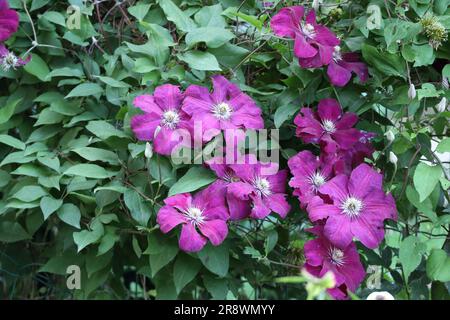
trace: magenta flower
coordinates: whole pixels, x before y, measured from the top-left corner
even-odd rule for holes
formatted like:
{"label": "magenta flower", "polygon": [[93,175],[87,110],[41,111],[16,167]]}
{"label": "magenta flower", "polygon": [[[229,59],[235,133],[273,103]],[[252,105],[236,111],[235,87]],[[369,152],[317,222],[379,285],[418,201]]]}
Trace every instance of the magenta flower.
{"label": "magenta flower", "polygon": [[338,175],[319,188],[319,192],[327,196],[331,199],[331,204],[323,202],[325,201],[317,196],[310,200],[307,210],[310,218],[313,222],[324,219],[327,219],[325,224],[324,231],[325,236],[334,244],[339,247],[345,247],[350,244],[353,238],[360,240],[364,246],[372,249],[377,247],[384,237],[384,227],[383,223],[385,219],[397,220],[397,212],[394,199],[391,194],[386,195],[382,188],[382,175],[378,173],[367,164],[361,164],[351,172],[350,177],[343,174]]}
{"label": "magenta flower", "polygon": [[175,195],[164,200],[165,205],[159,211],[157,217],[157,222],[160,226],[160,230],[164,233],[169,233],[175,226],[182,224],[179,241],[179,245],[182,250],[188,252],[196,252],[201,250],[207,242],[207,238],[215,246],[220,245],[224,240],[228,234],[227,221],[229,215],[224,201],[225,197],[223,190],[211,186],[192,196],[188,193]]}
{"label": "magenta flower", "polygon": [[22,66],[26,64],[30,61],[31,57],[30,55],[26,60],[21,59],[21,58],[16,56],[13,52],[9,51],[4,45],[0,44],[0,67],[1,67],[3,71],[7,72],[12,69],[16,70],[15,69]]}
{"label": "magenta flower", "polygon": [[338,247],[331,243],[324,235],[324,227],[320,224],[308,230],[319,238],[309,241],[304,245],[305,259],[306,257],[305,266],[306,270],[315,276],[322,277],[330,270],[334,275],[336,282],[336,287],[328,291],[335,299],[344,299],[346,296],[346,288],[353,292],[358,288],[365,276],[365,271],[363,266],[360,261],[359,254],[353,241],[344,247]]}
{"label": "magenta flower", "polygon": [[340,149],[348,150],[358,141],[359,135],[357,129],[353,128],[358,119],[354,113],[343,113],[339,103],[334,99],[322,99],[318,105],[318,113],[309,108],[302,108],[299,114],[295,117],[294,122],[297,126],[296,133],[306,143],[319,143],[324,146],[325,153],[333,153]]}
{"label": "magenta flower", "polygon": [[286,200],[285,187],[287,176],[287,170],[282,170],[275,173],[275,164],[261,164],[255,160],[244,164],[234,164],[230,166],[235,174],[241,181],[232,183],[228,187],[228,191],[240,199],[245,200],[251,200],[252,206],[250,217],[258,219],[262,219],[269,215],[272,211],[280,215],[284,219],[290,210],[290,206]]}
{"label": "magenta flower", "polygon": [[339,45],[339,39],[326,27],[316,23],[316,18],[314,10],[310,10],[305,16],[305,8],[302,6],[292,6],[283,8],[271,19],[270,25],[275,34],[279,36],[294,39],[294,53],[299,59],[300,65],[305,68],[315,68],[327,65],[332,61],[334,48],[335,46]]}
{"label": "magenta flower", "polygon": [[242,199],[236,196],[232,191],[234,183],[241,182],[241,180],[229,165],[225,164],[225,159],[218,160],[217,158],[214,158],[207,162],[210,169],[213,170],[219,179],[212,184],[220,189],[225,189],[226,198],[231,220],[240,220],[246,218],[250,215],[251,209],[251,199]]}
{"label": "magenta flower", "polygon": [[156,88],[153,95],[148,94],[137,96],[132,104],[139,108],[146,114],[134,116],[131,120],[131,127],[134,133],[139,140],[149,141],[153,141],[154,145],[154,150],[158,153],[164,155],[170,155],[173,149],[180,144],[181,136],[176,129],[184,129],[191,133],[191,127],[189,121],[189,117],[181,110],[181,106],[184,96],[178,87],[170,84],[165,84]]}
{"label": "magenta flower", "polygon": [[0,42],[6,41],[11,35],[17,31],[19,23],[19,17],[16,11],[9,8],[8,0],[0,0]]}
{"label": "magenta flower", "polygon": [[332,84],[336,86],[342,87],[346,85],[350,80],[353,72],[358,76],[361,82],[366,82],[368,78],[368,70],[367,65],[359,61],[359,56],[354,53],[346,53],[342,54],[340,46],[334,46],[333,58],[327,69],[327,74],[329,77]]}
{"label": "magenta flower", "polygon": [[261,110],[250,97],[241,91],[238,86],[230,82],[222,76],[217,75],[212,77],[214,90],[211,94],[206,87],[191,85],[186,90],[186,97],[183,103],[183,110],[192,117],[192,121],[201,121],[205,132],[204,140],[209,141],[222,130],[227,129],[261,129],[265,126],[261,114]]}
{"label": "magenta flower", "polygon": [[333,161],[329,161],[330,159],[326,161],[314,155],[309,151],[303,151],[288,160],[288,165],[293,176],[288,184],[294,188],[294,195],[299,197],[302,207],[306,207],[312,197],[316,196],[320,187],[333,177]]}

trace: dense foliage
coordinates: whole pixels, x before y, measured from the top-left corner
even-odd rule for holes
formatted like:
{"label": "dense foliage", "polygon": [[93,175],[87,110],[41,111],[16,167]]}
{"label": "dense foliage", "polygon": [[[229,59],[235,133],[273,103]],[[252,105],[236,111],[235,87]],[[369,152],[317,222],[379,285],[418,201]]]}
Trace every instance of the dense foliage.
{"label": "dense foliage", "polygon": [[[14,13],[0,13],[0,237],[0,298],[152,299],[288,299],[323,298],[327,287],[334,298],[345,298],[347,288],[351,297],[365,299],[372,291],[388,291],[398,299],[450,299],[450,282],[450,165],[449,109],[450,48],[447,35],[450,24],[450,1],[415,0],[411,1],[288,1],[224,0],[202,1],[152,0],[96,1],[8,0],[9,7],[19,14],[19,24],[14,26]],[[259,180],[259,197],[246,198],[249,213],[226,221],[218,207],[233,215],[229,197],[226,204],[210,197],[225,191],[218,186],[222,170],[212,165],[175,163],[167,151],[169,132],[157,141],[148,133],[150,113],[179,96],[178,108],[183,108],[183,118],[169,118],[189,126],[189,119],[205,117],[197,106],[223,91],[227,89],[229,100],[247,110],[245,121],[233,125],[248,128],[279,129],[281,153],[277,183],[286,185],[267,202]],[[351,198],[344,209],[332,201],[342,187],[362,193],[378,210],[369,218],[374,228],[331,232],[334,210],[345,210],[352,217],[369,208]],[[180,213],[200,214],[182,206],[191,199],[181,193],[191,193],[195,202],[210,205],[221,222],[197,232],[190,222],[174,228],[172,220]],[[339,268],[347,252],[354,268],[331,280],[327,274],[322,282],[312,276],[319,276],[314,258],[327,253],[329,242],[344,249],[330,253]],[[292,31],[286,7],[301,5],[316,12],[317,22],[306,16],[306,25],[293,20],[292,28],[301,27],[302,36]],[[308,166],[337,176],[332,184],[324,183],[333,177],[314,176],[317,189],[310,193],[300,178]],[[81,267],[81,289],[71,290],[66,285],[68,266]],[[322,108],[344,123],[336,127],[324,118]],[[248,167],[234,172],[244,181],[246,172],[261,168]],[[183,240],[183,229],[194,228],[190,238]],[[315,135],[315,121],[328,133]],[[213,129],[224,129],[224,122],[208,123]],[[213,148],[210,136],[202,142]],[[313,41],[310,33],[318,30],[318,36]],[[226,103],[219,111],[228,112]]]}

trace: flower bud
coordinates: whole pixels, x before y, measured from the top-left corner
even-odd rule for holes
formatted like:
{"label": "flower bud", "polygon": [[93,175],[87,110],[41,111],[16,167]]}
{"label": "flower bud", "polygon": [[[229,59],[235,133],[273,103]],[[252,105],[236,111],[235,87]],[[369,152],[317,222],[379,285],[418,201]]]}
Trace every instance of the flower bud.
{"label": "flower bud", "polygon": [[440,102],[436,105],[436,107],[439,113],[440,112],[444,112],[446,110],[447,106],[447,101],[446,97],[443,97]]}
{"label": "flower bud", "polygon": [[388,141],[391,142],[395,140],[395,134],[390,130],[385,133],[385,134]]}
{"label": "flower bud", "polygon": [[365,299],[368,300],[395,300],[395,299],[390,293],[385,291],[380,291],[382,292],[373,292]]}
{"label": "flower bud", "polygon": [[398,158],[397,157],[392,151],[390,151],[389,156],[389,160],[392,164],[397,165]]}
{"label": "flower bud", "polygon": [[411,83],[408,91],[408,97],[412,100],[414,100],[416,96],[416,90],[414,84]]}
{"label": "flower bud", "polygon": [[148,142],[147,141],[144,154],[147,159],[150,159],[153,155],[153,150],[152,145]]}

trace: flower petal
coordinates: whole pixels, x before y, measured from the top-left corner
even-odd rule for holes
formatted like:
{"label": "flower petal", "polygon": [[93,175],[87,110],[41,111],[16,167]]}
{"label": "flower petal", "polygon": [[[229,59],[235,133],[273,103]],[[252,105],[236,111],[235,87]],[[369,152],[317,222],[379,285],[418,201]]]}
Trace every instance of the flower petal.
{"label": "flower petal", "polygon": [[207,242],[206,238],[199,234],[192,223],[188,223],[183,225],[179,240],[179,245],[182,250],[186,252],[198,252],[204,247]]}
{"label": "flower petal", "polygon": [[216,219],[218,220],[210,220],[205,222],[199,226],[199,228],[203,235],[207,237],[210,241],[212,244],[216,246],[221,244],[227,236],[228,232],[228,230],[226,222],[222,220]]}
{"label": "flower petal", "polygon": [[183,223],[187,223],[187,219],[174,208],[170,206],[166,205],[159,209],[157,216],[157,223],[159,224],[160,228],[160,229],[163,233],[167,233],[172,230],[172,229],[178,225]]}

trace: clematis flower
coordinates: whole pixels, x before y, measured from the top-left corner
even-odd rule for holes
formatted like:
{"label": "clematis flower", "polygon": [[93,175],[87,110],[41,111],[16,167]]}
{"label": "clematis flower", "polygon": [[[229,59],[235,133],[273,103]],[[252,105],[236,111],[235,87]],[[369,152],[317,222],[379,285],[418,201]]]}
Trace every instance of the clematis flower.
{"label": "clematis flower", "polygon": [[360,261],[359,255],[355,245],[353,242],[344,247],[337,247],[326,238],[324,234],[324,227],[320,224],[308,230],[317,236],[317,238],[309,241],[304,245],[305,259],[306,257],[305,266],[306,270],[312,274],[319,277],[323,277],[326,273],[330,271],[334,274],[336,282],[335,288],[327,289],[328,293],[336,299],[345,299],[347,296],[347,289],[353,292],[358,288],[365,276],[365,271],[363,266]]}
{"label": "clematis flower", "polygon": [[302,207],[306,207],[312,197],[316,196],[320,187],[333,177],[333,161],[322,161],[325,159],[316,156],[309,151],[302,151],[288,160],[288,165],[293,176],[288,184],[295,189],[294,190],[293,194],[299,198]]}
{"label": "clematis flower", "polygon": [[353,113],[343,113],[339,103],[334,99],[322,99],[318,105],[318,113],[309,108],[302,108],[299,114],[295,117],[294,122],[297,126],[296,135],[303,139],[304,143],[319,143],[324,146],[325,152],[330,153],[338,152],[338,149],[348,150],[357,142],[359,137],[358,130],[353,127],[359,118]]}
{"label": "clematis flower", "polygon": [[160,230],[164,233],[167,233],[177,226],[181,225],[181,232],[179,240],[179,245],[182,250],[188,252],[198,252],[205,246],[208,240],[215,246],[220,245],[224,240],[228,234],[227,221],[229,214],[224,201],[225,196],[222,190],[210,186],[192,197],[189,193],[175,195],[164,200],[165,205],[159,211],[157,217],[157,222],[160,226]]}
{"label": "clematis flower", "polygon": [[304,6],[293,6],[282,8],[271,20],[270,25],[275,34],[279,36],[294,39],[294,55],[299,58],[299,65],[305,68],[317,68],[328,64],[332,61],[334,48],[335,46],[339,45],[339,39],[329,29],[324,26],[317,24],[316,19],[315,11],[311,10],[306,14]]}
{"label": "clematis flower", "polygon": [[0,42],[6,41],[11,35],[17,31],[19,23],[19,17],[16,11],[9,8],[8,0],[0,0]]}
{"label": "clematis flower", "polygon": [[234,164],[230,166],[235,174],[241,181],[232,183],[228,187],[228,191],[240,199],[245,200],[251,200],[252,206],[250,217],[258,219],[262,219],[269,215],[272,211],[284,218],[290,210],[290,206],[286,200],[285,187],[287,176],[287,170],[281,170],[274,174],[266,174],[273,171],[274,164],[263,164],[259,162],[247,162],[243,164]]}
{"label": "clematis flower", "polygon": [[367,164],[361,164],[351,172],[350,176],[343,174],[338,175],[319,188],[319,192],[327,196],[331,199],[331,203],[325,203],[321,198],[317,196],[310,200],[307,210],[310,218],[313,222],[327,218],[324,229],[324,235],[334,244],[339,247],[345,247],[350,244],[353,238],[360,240],[364,246],[372,249],[377,247],[384,237],[384,227],[383,223],[385,219],[397,220],[397,212],[394,199],[391,194],[385,194],[382,188],[382,175],[378,173]]}
{"label": "clematis flower", "polygon": [[207,164],[211,170],[213,170],[219,179],[212,184],[220,189],[224,189],[231,220],[240,220],[246,218],[250,215],[251,209],[251,199],[242,199],[238,197],[232,192],[233,184],[242,181],[240,179],[229,165],[225,164],[225,160],[219,161],[215,158],[214,158],[207,162]]}
{"label": "clematis flower", "polygon": [[206,87],[195,85],[190,85],[186,91],[186,97],[183,103],[183,110],[192,117],[192,121],[202,121],[205,132],[204,140],[209,141],[222,130],[227,129],[261,129],[265,126],[261,114],[261,110],[250,97],[241,91],[238,86],[230,82],[222,76],[217,75],[212,77],[214,90],[211,94]]}
{"label": "clematis flower", "polygon": [[0,67],[1,67],[3,71],[7,72],[12,69],[16,70],[15,69],[22,66],[26,64],[30,61],[31,57],[30,56],[26,59],[24,60],[19,57],[18,57],[12,52],[7,49],[4,45],[0,44]]}
{"label": "clematis flower", "polygon": [[153,141],[155,152],[164,155],[170,155],[173,149],[180,144],[181,137],[177,129],[184,129],[190,132],[191,128],[189,121],[189,117],[181,110],[181,106],[184,96],[178,87],[170,84],[165,84],[156,88],[153,95],[144,94],[136,97],[133,103],[134,105],[144,111],[144,115],[136,115],[131,120],[131,127],[134,133],[139,140],[148,141]]}
{"label": "clematis flower", "polygon": [[341,53],[341,49],[340,46],[335,46],[333,53],[333,58],[328,66],[327,70],[327,74],[330,79],[332,84],[336,86],[342,87],[346,85],[350,80],[353,72],[358,76],[361,82],[366,82],[368,78],[368,69],[365,63],[360,62],[357,54],[349,52],[350,53]]}

